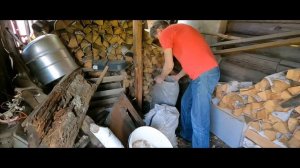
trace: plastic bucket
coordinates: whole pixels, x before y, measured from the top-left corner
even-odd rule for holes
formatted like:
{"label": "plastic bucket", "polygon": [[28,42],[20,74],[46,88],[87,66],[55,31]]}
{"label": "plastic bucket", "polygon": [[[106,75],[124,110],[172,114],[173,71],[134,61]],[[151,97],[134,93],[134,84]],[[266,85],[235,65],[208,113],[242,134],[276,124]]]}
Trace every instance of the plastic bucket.
{"label": "plastic bucket", "polygon": [[143,126],[136,129],[130,134],[129,139],[129,148],[173,148],[172,145],[166,136],[158,130],[152,127],[147,126]]}

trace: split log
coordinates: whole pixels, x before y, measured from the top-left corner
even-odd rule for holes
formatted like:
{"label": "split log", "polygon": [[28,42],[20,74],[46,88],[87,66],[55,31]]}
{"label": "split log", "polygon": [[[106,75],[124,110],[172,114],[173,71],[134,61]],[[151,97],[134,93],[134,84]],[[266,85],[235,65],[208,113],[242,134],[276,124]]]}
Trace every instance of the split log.
{"label": "split log", "polygon": [[83,71],[79,69],[66,76],[55,86],[50,94],[49,93],[48,99],[38,106],[26,119],[22,124],[26,131],[28,136],[28,141],[29,147],[73,147],[76,137],[81,127],[90,103],[91,98],[96,90],[98,86],[101,82],[108,68],[106,67],[101,75],[100,79],[95,83],[89,83],[84,77]]}

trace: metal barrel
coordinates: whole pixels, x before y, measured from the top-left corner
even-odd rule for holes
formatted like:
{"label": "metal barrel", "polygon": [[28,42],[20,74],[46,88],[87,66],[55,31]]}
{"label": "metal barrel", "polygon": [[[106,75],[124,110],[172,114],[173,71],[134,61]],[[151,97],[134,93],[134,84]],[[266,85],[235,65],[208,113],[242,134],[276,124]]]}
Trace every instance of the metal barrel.
{"label": "metal barrel", "polygon": [[46,34],[48,35],[43,35],[37,38],[28,44],[23,51],[23,59],[33,75],[44,85],[48,84],[65,75],[70,73],[79,67],[77,65],[67,49],[63,44],[57,35],[53,34]]}

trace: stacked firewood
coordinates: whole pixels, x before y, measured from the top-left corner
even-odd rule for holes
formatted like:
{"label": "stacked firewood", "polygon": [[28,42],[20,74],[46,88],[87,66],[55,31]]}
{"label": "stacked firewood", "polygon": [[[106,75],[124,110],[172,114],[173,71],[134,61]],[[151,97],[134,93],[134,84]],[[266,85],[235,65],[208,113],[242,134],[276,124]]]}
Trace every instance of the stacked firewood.
{"label": "stacked firewood", "polygon": [[282,108],[280,104],[285,101],[290,99],[295,96],[300,94],[300,69],[291,69],[286,72],[277,73],[266,77],[254,85],[248,83],[231,82],[219,85],[216,89],[216,97],[220,100],[218,105],[221,109],[225,109],[238,117],[243,115],[252,119],[249,125],[251,128],[262,134],[271,141],[278,141],[288,147],[300,147],[300,128],[299,124],[300,116],[300,104],[296,107]]}
{"label": "stacked firewood", "polygon": [[70,50],[75,57],[77,62],[81,65],[87,68],[92,68],[93,63],[100,59],[119,60],[125,59],[131,61],[133,60],[129,58],[129,59],[124,56],[124,51],[122,54],[122,50],[127,49],[131,49],[133,42],[133,23],[131,19],[130,21],[124,20],[58,20],[55,26],[56,33],[57,33],[63,42]]}
{"label": "stacked firewood", "polygon": [[[128,51],[132,51],[133,37],[133,24],[132,20],[58,20],[55,26],[56,33],[61,39],[65,45],[70,51],[79,65],[88,68],[92,68],[97,61],[102,59],[115,60],[125,60],[129,65],[133,65],[128,67],[126,71],[126,75],[123,71],[123,75],[126,76],[124,83],[125,87],[129,89],[129,94],[133,97],[135,96],[134,91],[134,85],[135,71],[133,63],[133,57],[125,54]],[[150,91],[151,87],[154,83],[154,77],[160,73],[164,62],[163,54],[161,48],[153,44],[153,39],[150,37],[149,32],[143,31],[143,97],[145,101],[151,101]]]}
{"label": "stacked firewood", "polygon": [[162,49],[154,44],[153,45],[153,40],[150,36],[148,32],[144,31],[143,38],[143,96],[145,101],[151,102],[151,97],[150,92],[154,83],[154,77],[155,77],[160,74],[161,71],[164,63],[164,58]]}

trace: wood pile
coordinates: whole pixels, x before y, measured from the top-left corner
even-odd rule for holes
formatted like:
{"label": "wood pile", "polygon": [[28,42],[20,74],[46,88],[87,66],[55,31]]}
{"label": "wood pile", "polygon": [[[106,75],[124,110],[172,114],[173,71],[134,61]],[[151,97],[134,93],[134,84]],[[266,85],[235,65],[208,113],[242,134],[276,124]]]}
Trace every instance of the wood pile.
{"label": "wood pile", "polygon": [[[125,54],[132,49],[133,41],[133,20],[58,20],[55,26],[56,34],[58,34],[62,41],[72,54],[77,63],[82,66],[86,68],[92,68],[97,61],[105,59],[112,60],[125,60],[129,65],[133,65],[133,57]],[[134,72],[134,67],[130,66],[127,71],[127,73],[123,71],[121,75],[127,76],[124,82],[125,88],[133,87],[134,74],[130,72]],[[130,89],[131,96],[134,96],[134,89]],[[95,77],[99,76],[96,73]]]}
{"label": "wood pile", "polygon": [[55,26],[56,33],[57,33],[65,45],[69,48],[71,52],[75,57],[76,61],[81,65],[87,68],[92,68],[92,63],[100,59],[117,60],[125,59],[132,62],[132,58],[128,58],[122,54],[122,48],[123,46],[131,49],[133,42],[133,33],[132,29],[133,25],[133,20],[58,20]]}
{"label": "wood pile", "polygon": [[[126,73],[122,73],[125,77],[124,83],[125,88],[129,88],[129,95],[133,97],[135,96],[134,91],[134,72],[135,68],[133,61],[133,57],[125,54],[126,50],[132,51],[133,37],[133,24],[132,20],[58,20],[55,27],[56,33],[61,39],[72,54],[78,64],[86,68],[92,68],[94,62],[102,59],[115,60],[126,60],[131,65],[133,65],[126,69]],[[143,31],[143,66],[144,64],[143,73],[143,98],[147,101],[151,101],[150,91],[154,81],[154,77],[159,74],[163,66],[164,60],[162,51],[160,47],[153,45],[153,41],[148,32]]]}
{"label": "wood pile", "polygon": [[151,97],[150,92],[154,83],[154,78],[158,75],[159,75],[162,69],[164,62],[164,57],[163,52],[161,48],[157,46],[152,44],[153,42],[148,32],[144,31],[143,34],[143,83],[143,99],[146,101],[151,102]]}
{"label": "wood pile", "polygon": [[271,75],[264,78],[259,82],[254,85],[244,82],[231,82],[218,85],[216,89],[216,97],[220,100],[218,106],[222,109],[229,110],[235,117],[246,116],[251,119],[249,126],[258,133],[262,134],[264,137],[273,142],[278,141],[288,147],[300,147],[300,128],[299,124],[300,116],[300,104],[296,107],[283,108],[279,105],[285,101],[290,99],[295,96],[300,94],[300,69],[291,69],[286,72],[283,72]]}

